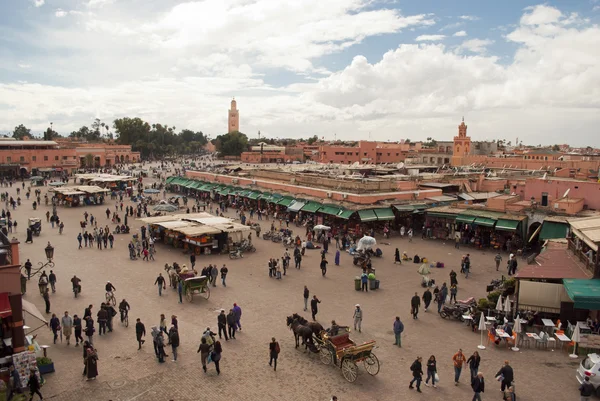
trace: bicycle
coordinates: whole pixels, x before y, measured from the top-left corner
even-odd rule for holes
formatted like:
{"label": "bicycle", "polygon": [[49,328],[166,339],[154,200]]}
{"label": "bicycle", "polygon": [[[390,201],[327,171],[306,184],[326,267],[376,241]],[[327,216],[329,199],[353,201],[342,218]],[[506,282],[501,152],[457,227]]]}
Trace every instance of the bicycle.
{"label": "bicycle", "polygon": [[112,303],[113,306],[116,306],[116,300],[113,293],[111,292],[107,292],[106,295],[106,302],[108,303]]}
{"label": "bicycle", "polygon": [[125,325],[125,327],[128,327],[129,323],[128,316],[128,310],[126,309],[122,309],[121,312],[121,323]]}

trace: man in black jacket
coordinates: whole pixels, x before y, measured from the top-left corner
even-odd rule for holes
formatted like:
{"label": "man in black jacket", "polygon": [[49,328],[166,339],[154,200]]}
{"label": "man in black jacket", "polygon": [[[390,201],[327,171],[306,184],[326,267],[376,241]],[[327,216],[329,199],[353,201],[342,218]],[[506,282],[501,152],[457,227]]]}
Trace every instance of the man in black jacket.
{"label": "man in black jacket", "polygon": [[484,380],[482,372],[478,372],[476,376],[472,379],[471,386],[474,392],[474,395],[472,401],[481,401],[481,395],[484,391]]}
{"label": "man in black jacket", "polygon": [[423,294],[422,298],[424,302],[424,308],[425,312],[426,312],[432,300],[433,296],[433,295],[428,287],[425,292]]}
{"label": "man in black jacket", "polygon": [[514,379],[513,369],[512,368],[509,364],[509,360],[505,360],[504,365],[498,372],[495,377],[502,376],[503,378],[501,382],[501,391],[504,392],[506,388],[510,387]]}
{"label": "man in black jacket", "polygon": [[227,322],[227,317],[223,308],[221,311],[219,315],[218,316],[218,332],[220,340],[222,337],[222,332],[227,342],[228,341],[227,326],[226,328]]}
{"label": "man in black jacket", "polygon": [[415,292],[415,294],[411,299],[411,312],[413,316],[413,319],[417,319],[419,317],[417,317],[420,305],[420,297],[419,297],[417,292]]}
{"label": "man in black jacket", "polygon": [[237,328],[237,324],[235,315],[232,308],[229,312],[226,318],[227,324],[230,338],[235,339],[235,333]]}
{"label": "man in black jacket", "polygon": [[413,383],[416,382],[416,384],[417,392],[421,393],[420,386],[421,382],[423,373],[422,368],[422,357],[419,356],[413,363],[410,368],[411,372],[412,370],[413,378],[409,384],[409,388],[412,389],[413,387]]}
{"label": "man in black jacket", "polygon": [[141,345],[146,341],[142,339],[146,334],[145,325],[141,322],[140,318],[136,318],[136,336],[138,343],[138,350],[142,349],[141,348]]}

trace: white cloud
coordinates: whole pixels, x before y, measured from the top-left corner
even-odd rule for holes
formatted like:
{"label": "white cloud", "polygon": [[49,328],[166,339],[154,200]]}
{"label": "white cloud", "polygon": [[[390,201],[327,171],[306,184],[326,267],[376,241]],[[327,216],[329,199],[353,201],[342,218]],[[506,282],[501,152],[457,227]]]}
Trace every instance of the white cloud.
{"label": "white cloud", "polygon": [[522,16],[520,21],[521,25],[539,25],[552,23],[557,22],[562,16],[561,11],[556,8],[550,6],[544,5],[536,5],[538,6],[527,7],[526,10],[529,11]]}
{"label": "white cloud", "polygon": [[[31,33],[30,42],[42,44],[48,52],[28,55],[26,62],[53,72],[53,79],[69,83],[51,85],[27,72],[27,82],[0,83],[0,130],[7,130],[21,123],[39,132],[52,120],[61,133],[68,133],[98,116],[107,122],[122,116],[134,116],[183,128],[200,129],[213,136],[226,131],[226,112],[232,95],[239,101],[242,131],[275,137],[343,134],[344,138],[363,139],[370,130],[377,139],[423,138],[451,139],[463,114],[469,126],[469,134],[475,139],[507,138],[507,133],[526,133],[530,143],[562,143],[567,132],[570,143],[577,145],[600,145],[597,130],[600,120],[600,28],[574,16],[546,10],[543,17],[534,8],[526,10],[519,26],[508,28],[507,40],[517,49],[513,57],[498,58],[484,51],[492,39],[472,39],[455,48],[436,43],[402,44],[377,59],[368,59],[349,47],[367,37],[429,24],[430,16],[402,16],[397,11],[372,14],[359,0],[310,1],[312,7],[298,7],[284,13],[278,2],[237,0],[225,5],[209,0],[211,6],[195,25],[189,22],[199,9],[169,10],[157,18],[147,14],[125,13],[118,2],[114,14],[108,8],[72,21],[65,18],[60,27]],[[342,48],[355,56],[350,64],[328,73],[319,57],[336,53]],[[281,72],[288,74],[291,69],[299,83],[284,84],[274,77]],[[15,67],[22,63],[18,59],[9,64]],[[374,26],[362,26],[369,20]]]}
{"label": "white cloud", "polygon": [[31,68],[31,65],[30,64],[20,63],[19,62],[18,67],[22,69],[27,69]]}
{"label": "white cloud", "polygon": [[58,18],[62,18],[68,15],[82,15],[83,13],[79,11],[75,10],[69,10],[69,11],[58,8],[55,12],[55,16]]}
{"label": "white cloud", "polygon": [[445,39],[446,36],[444,35],[421,35],[416,38],[416,41],[440,41],[444,39]]}
{"label": "white cloud", "polygon": [[462,20],[470,21],[474,21],[479,20],[479,17],[475,16],[467,15],[463,15],[458,17]]}
{"label": "white cloud", "polygon": [[116,2],[116,0],[89,0],[86,4],[87,7],[94,8],[98,8],[102,7],[106,5],[112,4]]}
{"label": "white cloud", "polygon": [[452,36],[457,37],[463,37],[467,36],[467,35],[466,31],[462,30],[462,31],[455,32]]}
{"label": "white cloud", "polygon": [[593,7],[592,11],[600,11],[600,5],[597,5]]}
{"label": "white cloud", "polygon": [[40,7],[44,5],[45,4],[45,0],[33,0],[34,6],[36,7]]}
{"label": "white cloud", "polygon": [[489,39],[480,39],[476,38],[474,39],[466,40],[459,46],[458,51],[462,51],[466,50],[475,53],[485,53],[487,50],[487,46],[488,46],[494,43],[494,41]]}

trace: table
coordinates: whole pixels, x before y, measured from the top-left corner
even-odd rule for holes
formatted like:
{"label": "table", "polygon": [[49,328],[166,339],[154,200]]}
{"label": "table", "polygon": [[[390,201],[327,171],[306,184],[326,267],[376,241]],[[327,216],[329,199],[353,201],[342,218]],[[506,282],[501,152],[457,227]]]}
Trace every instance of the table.
{"label": "table", "polygon": [[552,320],[548,319],[542,319],[542,323],[543,323],[545,327],[554,327],[555,325]]}
{"label": "table", "polygon": [[528,337],[532,338],[537,341],[541,339],[538,334],[534,333],[528,333],[530,332],[526,333],[525,333]]}
{"label": "table", "polygon": [[491,316],[486,316],[486,321],[493,322],[497,321],[496,320],[496,318]]}
{"label": "table", "polygon": [[48,345],[41,345],[40,348],[42,348],[44,357],[47,357],[47,349],[51,347]]}
{"label": "table", "polygon": [[570,343],[571,341],[571,339],[565,335],[563,334],[555,334],[555,336],[561,343],[561,350],[563,347],[565,342],[566,343]]}

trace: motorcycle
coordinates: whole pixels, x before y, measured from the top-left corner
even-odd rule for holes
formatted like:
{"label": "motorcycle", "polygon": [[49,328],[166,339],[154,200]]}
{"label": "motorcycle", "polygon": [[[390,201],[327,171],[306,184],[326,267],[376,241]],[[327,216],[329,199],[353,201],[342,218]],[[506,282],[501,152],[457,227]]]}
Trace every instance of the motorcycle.
{"label": "motorcycle", "polygon": [[459,301],[455,304],[451,305],[443,305],[440,311],[440,317],[445,318],[452,317],[464,323],[463,315],[470,314],[468,313],[473,312],[476,306],[474,299],[470,298],[469,300],[463,301]]}
{"label": "motorcycle", "polygon": [[241,250],[242,249],[238,249],[234,251],[232,251],[229,253],[229,257],[230,259],[234,259],[243,258],[243,254]]}
{"label": "motorcycle", "polygon": [[79,286],[74,286],[73,288],[74,298],[78,298],[78,295],[81,291],[81,285],[77,285]]}

